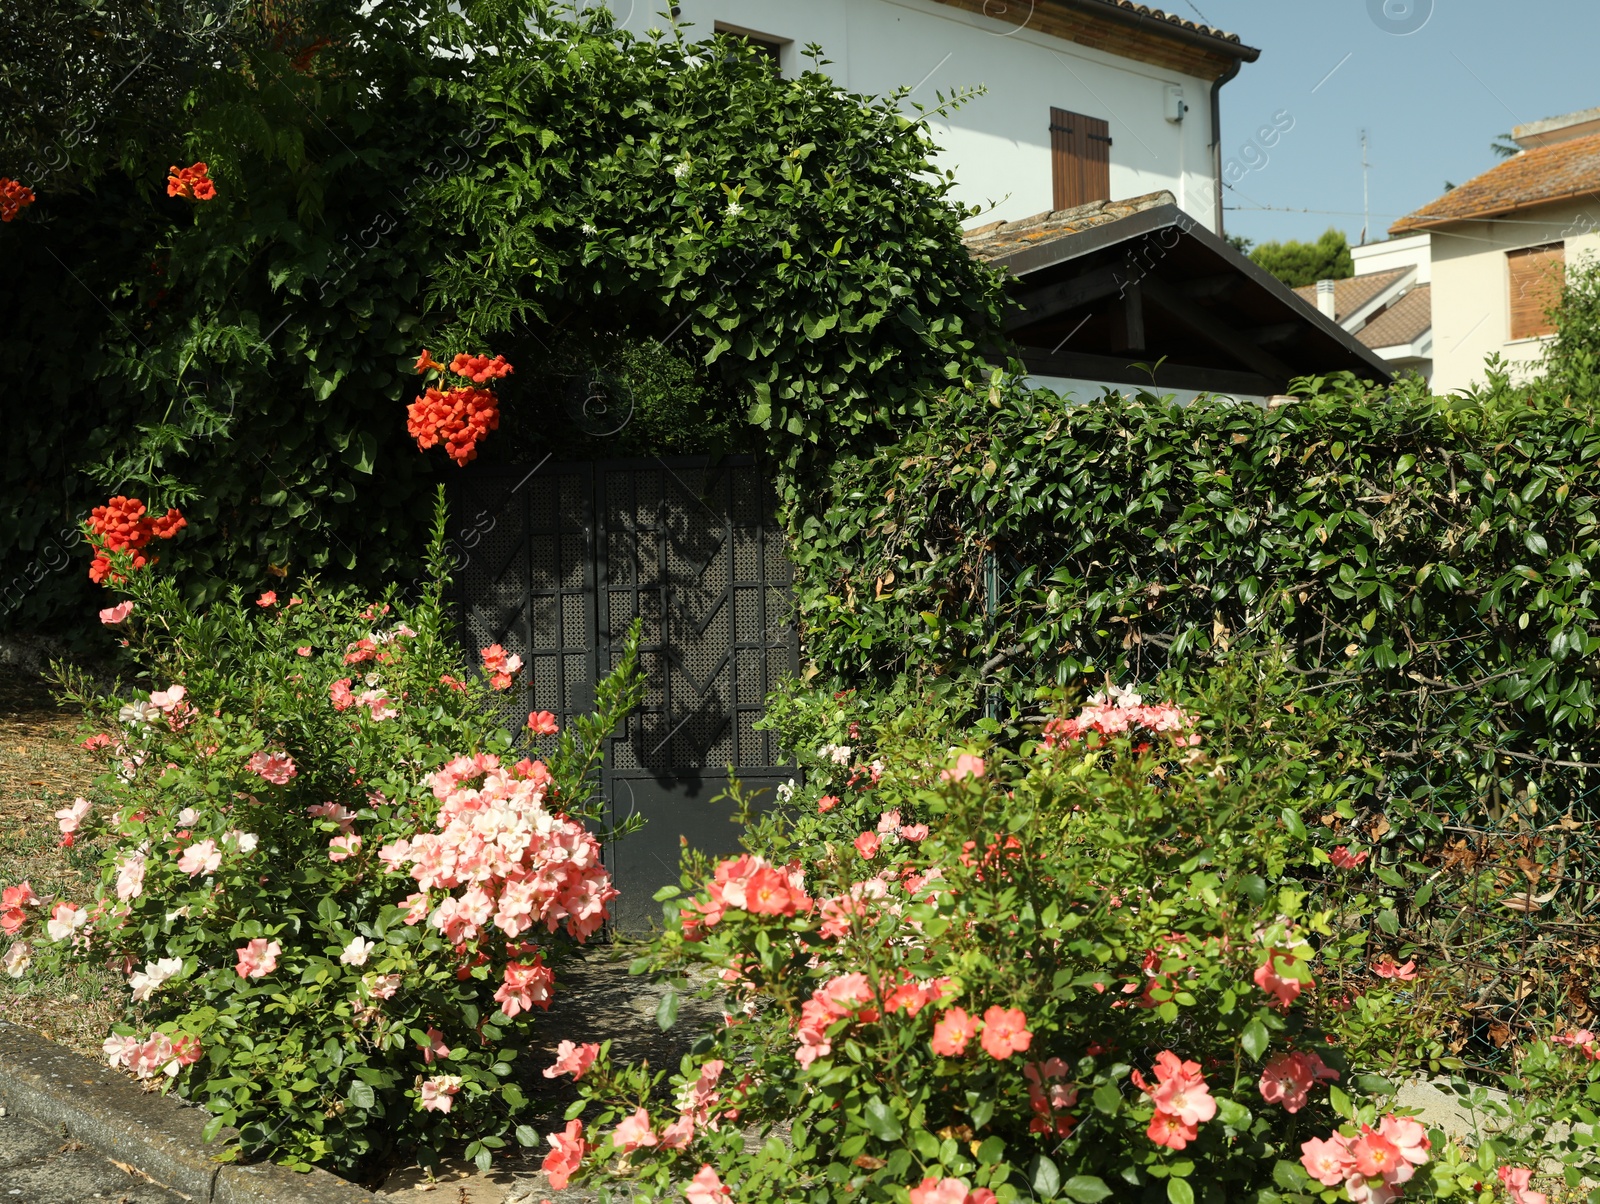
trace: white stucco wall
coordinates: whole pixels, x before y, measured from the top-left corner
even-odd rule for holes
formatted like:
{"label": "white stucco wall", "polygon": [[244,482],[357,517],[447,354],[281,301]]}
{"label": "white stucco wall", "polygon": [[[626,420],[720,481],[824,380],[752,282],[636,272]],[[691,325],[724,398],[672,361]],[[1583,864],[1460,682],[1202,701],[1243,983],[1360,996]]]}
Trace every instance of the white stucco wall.
{"label": "white stucco wall", "polygon": [[1466,222],[1431,231],[1434,390],[1442,394],[1463,389],[1484,380],[1483,364],[1489,354],[1497,352],[1514,367],[1513,379],[1522,379],[1537,369],[1546,338],[1511,339],[1508,250],[1564,241],[1567,267],[1600,254],[1600,209],[1593,201],[1546,206],[1509,215],[1507,219]]}
{"label": "white stucco wall", "polygon": [[[1209,145],[1209,82],[1051,37],[1027,27],[1028,0],[996,0],[993,19],[927,0],[681,0],[678,23],[692,40],[711,36],[718,22],[784,41],[780,60],[786,76],[805,70],[804,46],[820,42],[834,78],[851,91],[883,95],[902,85],[915,88],[904,107],[937,105],[937,94],[983,84],[989,91],[947,116],[929,121],[943,150],[938,166],[957,173],[956,201],[985,206],[985,214],[969,223],[1017,219],[1052,208],[1052,181],[1049,147],[1049,111],[1052,106],[1108,120],[1112,139],[1110,181],[1113,200],[1167,188],[1201,225],[1213,229],[1214,203]],[[607,0],[623,26],[636,33],[665,26],[664,0]],[[1165,88],[1181,85],[1189,112],[1180,124],[1165,120]]]}
{"label": "white stucco wall", "polygon": [[1355,275],[1368,275],[1397,268],[1416,267],[1418,271],[1416,284],[1430,284],[1432,277],[1431,272],[1430,233],[1424,232],[1390,239],[1380,242],[1351,247]]}

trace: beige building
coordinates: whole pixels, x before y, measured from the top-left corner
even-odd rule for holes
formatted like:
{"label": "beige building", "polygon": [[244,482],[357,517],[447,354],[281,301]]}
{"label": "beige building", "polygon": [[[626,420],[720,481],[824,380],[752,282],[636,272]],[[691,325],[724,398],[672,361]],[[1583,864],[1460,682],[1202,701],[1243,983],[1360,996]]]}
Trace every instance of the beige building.
{"label": "beige building", "polygon": [[1600,251],[1600,108],[1515,127],[1513,137],[1521,152],[1397,222],[1389,230],[1395,237],[1428,233],[1432,280],[1432,384],[1437,393],[1459,391],[1484,380],[1485,359],[1496,353],[1511,366],[1515,380],[1537,371],[1551,330],[1546,313],[1558,296],[1567,264],[1594,258]]}

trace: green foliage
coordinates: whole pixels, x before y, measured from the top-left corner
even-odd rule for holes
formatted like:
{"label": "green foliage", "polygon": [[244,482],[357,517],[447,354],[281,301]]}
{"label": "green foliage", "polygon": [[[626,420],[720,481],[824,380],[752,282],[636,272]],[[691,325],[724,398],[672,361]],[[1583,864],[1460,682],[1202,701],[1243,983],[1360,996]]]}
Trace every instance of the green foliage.
{"label": "green foliage", "polygon": [[[273,566],[369,585],[415,576],[432,475],[457,469],[416,452],[404,429],[418,351],[504,353],[518,373],[500,384],[506,428],[482,446],[487,460],[764,447],[798,469],[816,449],[918,420],[930,382],[947,380],[995,324],[1002,284],[967,256],[926,124],[898,112],[903,98],[850,96],[818,69],[784,80],[738,40],[698,44],[615,31],[602,5],[575,19],[541,0],[455,6],[421,1],[411,6],[306,5],[284,36],[261,37],[186,82],[183,139],[152,125],[136,159],[104,173],[93,196],[50,189],[2,234],[14,277],[35,283],[0,297],[0,351],[13,363],[48,363],[5,469],[0,582],[16,584],[5,621],[30,625],[88,601],[77,575],[38,569],[50,538],[114,492],[185,510],[191,535],[168,552],[196,599],[219,599],[229,581],[258,588]],[[201,204],[161,195],[169,163],[208,162],[219,195]],[[615,378],[630,410],[622,429],[585,412],[586,380]]]}
{"label": "green foliage", "polygon": [[[1164,669],[1198,668],[1244,646],[1281,660],[1341,704],[1346,741],[1385,759],[1350,768],[1388,782],[1387,794],[1416,791],[1423,810],[1442,815],[1519,793],[1513,779],[1552,760],[1587,760],[1596,712],[1591,572],[1600,548],[1598,445],[1587,415],[1565,408],[1526,413],[1511,431],[1476,434],[1410,384],[1373,394],[1347,379],[1306,382],[1307,400],[1264,409],[1203,400],[1180,407],[1147,395],[1077,405],[997,379],[992,388],[952,391],[936,420],[878,455],[842,459],[834,487],[803,520],[795,551],[801,567],[800,608],[813,663],[827,675],[885,680],[901,672],[976,674],[1004,713],[1036,713],[1040,685],[1067,686],[1102,674],[1148,680]],[[1430,696],[1429,722],[1419,728],[1416,708]]]}
{"label": "green foliage", "polygon": [[[635,632],[621,665],[597,690],[597,712],[543,745],[548,764],[516,760],[541,750],[506,729],[490,684],[464,666],[446,631],[442,576],[435,575],[415,606],[301,585],[294,596],[190,607],[170,578],[130,571],[129,655],[145,688],[102,692],[74,673],[63,682],[106,730],[107,763],[81,827],[106,832],[96,899],[44,899],[8,951],[45,969],[87,955],[123,968],[136,992],[111,1042],[154,1048],[147,1063],[125,1051],[135,1069],[159,1077],[170,1054],[158,1035],[196,1055],[167,1068],[177,1091],[241,1133],[241,1153],[350,1172],[369,1171],[400,1152],[431,1165],[449,1148],[487,1165],[527,1106],[515,1074],[537,992],[515,1007],[512,974],[560,957],[567,943],[553,935],[558,920],[580,941],[600,925],[593,910],[579,926],[576,897],[562,885],[560,911],[538,901],[520,928],[478,917],[479,929],[457,931],[449,922],[450,887],[407,872],[406,844],[443,826],[441,805],[462,806],[449,782],[492,790],[484,774],[499,764],[519,787],[525,838],[540,819],[598,874],[599,844],[577,825],[599,821],[592,777],[604,738],[639,699]],[[78,928],[61,934],[45,922],[69,905],[82,909]],[[247,976],[250,943],[275,951],[275,963]],[[429,560],[438,575],[445,563],[442,507]],[[454,1093],[449,1110],[427,1109],[427,1086]],[[502,848],[515,859],[524,856],[509,825],[501,825]],[[266,754],[287,756],[289,772],[261,763]],[[534,869],[562,875],[534,850]],[[162,979],[142,994],[140,975]]]}
{"label": "green foliage", "polygon": [[[1199,694],[1235,717],[1205,729],[1201,749],[1164,735],[1137,752],[1132,742],[1027,741],[1009,752],[992,720],[967,728],[910,695],[792,697],[774,723],[804,746],[833,733],[855,741],[837,760],[831,748],[808,765],[808,785],[749,837],[750,857],[710,866],[689,858],[681,891],[662,891],[667,928],[637,964],[681,983],[718,977],[730,984],[729,1023],[702,1036],[674,1073],[600,1060],[579,1081],[594,1176],[626,1175],[629,1195],[666,1200],[709,1165],[739,1200],[905,1200],[906,1188],[953,1178],[998,1200],[1315,1200],[1299,1161],[1303,1139],[1373,1125],[1394,1108],[1393,1089],[1350,1044],[1350,998],[1327,977],[1354,965],[1350,994],[1366,1013],[1397,1023],[1405,1001],[1369,971],[1353,916],[1312,906],[1294,876],[1328,866],[1298,818],[1311,781],[1337,779],[1314,764],[1320,717],[1275,730],[1278,708],[1234,668],[1199,683]],[[1580,1117],[1593,1072],[1543,1046],[1535,1062],[1549,1078],[1512,1085],[1517,1119],[1471,1160],[1436,1131],[1406,1195],[1428,1198],[1457,1192],[1467,1171],[1556,1154],[1577,1176],[1593,1165],[1587,1139],[1547,1128],[1553,1117]],[[1198,1064],[1217,1108],[1181,1150],[1157,1145],[1148,1134],[1154,1108],[1140,1082],[1161,1050]],[[1316,1053],[1341,1075],[1290,1109],[1264,1094],[1265,1067],[1289,1050]],[[963,1053],[934,1047],[939,1025],[963,1013],[989,1026],[1014,1007],[1026,1018],[1026,1052],[995,1051],[974,1034]],[[662,1134],[659,1145],[629,1151],[616,1124],[629,1116]],[[824,818],[838,833],[819,842],[814,816],[818,796],[844,797]],[[1286,998],[1274,1004],[1259,973],[1269,952]],[[882,833],[882,846],[863,852],[853,833]],[[664,1139],[688,1119],[691,1138],[674,1146]],[[739,1124],[707,1122],[736,1107]]]}
{"label": "green foliage", "polygon": [[1354,275],[1354,268],[1346,237],[1342,231],[1331,227],[1313,243],[1293,240],[1263,242],[1249,252],[1251,260],[1292,288],[1311,285],[1322,279],[1345,279]]}

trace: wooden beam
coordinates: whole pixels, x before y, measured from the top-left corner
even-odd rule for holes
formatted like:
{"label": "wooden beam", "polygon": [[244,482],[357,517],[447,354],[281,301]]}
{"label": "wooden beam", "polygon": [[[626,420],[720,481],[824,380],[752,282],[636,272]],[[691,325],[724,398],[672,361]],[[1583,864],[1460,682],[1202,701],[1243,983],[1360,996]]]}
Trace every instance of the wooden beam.
{"label": "wooden beam", "polygon": [[1114,336],[1117,340],[1116,350],[1138,353],[1145,352],[1146,340],[1142,291],[1139,284],[1133,283],[1124,288],[1121,306],[1113,310]]}
{"label": "wooden beam", "polygon": [[1119,293],[1128,275],[1127,271],[1114,266],[1097,269],[1058,283],[1018,293],[1014,299],[1024,307],[1022,312],[1011,312],[1005,319],[1004,330],[1012,331],[1048,320],[1082,306]]}
{"label": "wooden beam", "polygon": [[1285,385],[1295,373],[1278,358],[1263,350],[1243,334],[1183,295],[1180,291],[1151,275],[1142,282],[1148,299],[1199,334],[1208,339],[1260,375],[1282,381]]}
{"label": "wooden beam", "polygon": [[1163,388],[1180,388],[1234,395],[1269,396],[1282,391],[1282,385],[1267,377],[1258,374],[1163,362],[1156,370],[1154,378],[1143,368],[1137,367],[1126,358],[1085,353],[1058,352],[1053,354],[1043,348],[1020,348],[1021,357],[1030,374],[1101,381],[1138,386],[1157,391]]}

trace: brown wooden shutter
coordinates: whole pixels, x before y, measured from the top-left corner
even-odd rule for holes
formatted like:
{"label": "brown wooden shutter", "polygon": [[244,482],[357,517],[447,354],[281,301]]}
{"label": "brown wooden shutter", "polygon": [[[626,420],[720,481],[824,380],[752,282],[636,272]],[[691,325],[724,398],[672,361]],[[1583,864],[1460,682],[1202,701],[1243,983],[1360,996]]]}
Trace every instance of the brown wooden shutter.
{"label": "brown wooden shutter", "polygon": [[1546,313],[1559,301],[1564,279],[1564,244],[1556,243],[1508,252],[1510,317],[1510,338],[1514,340],[1548,334],[1554,332]]}
{"label": "brown wooden shutter", "polygon": [[1110,199],[1109,170],[1109,154],[1112,142],[1107,121],[1052,107],[1050,111],[1050,136],[1053,184],[1053,209],[1058,210]]}

